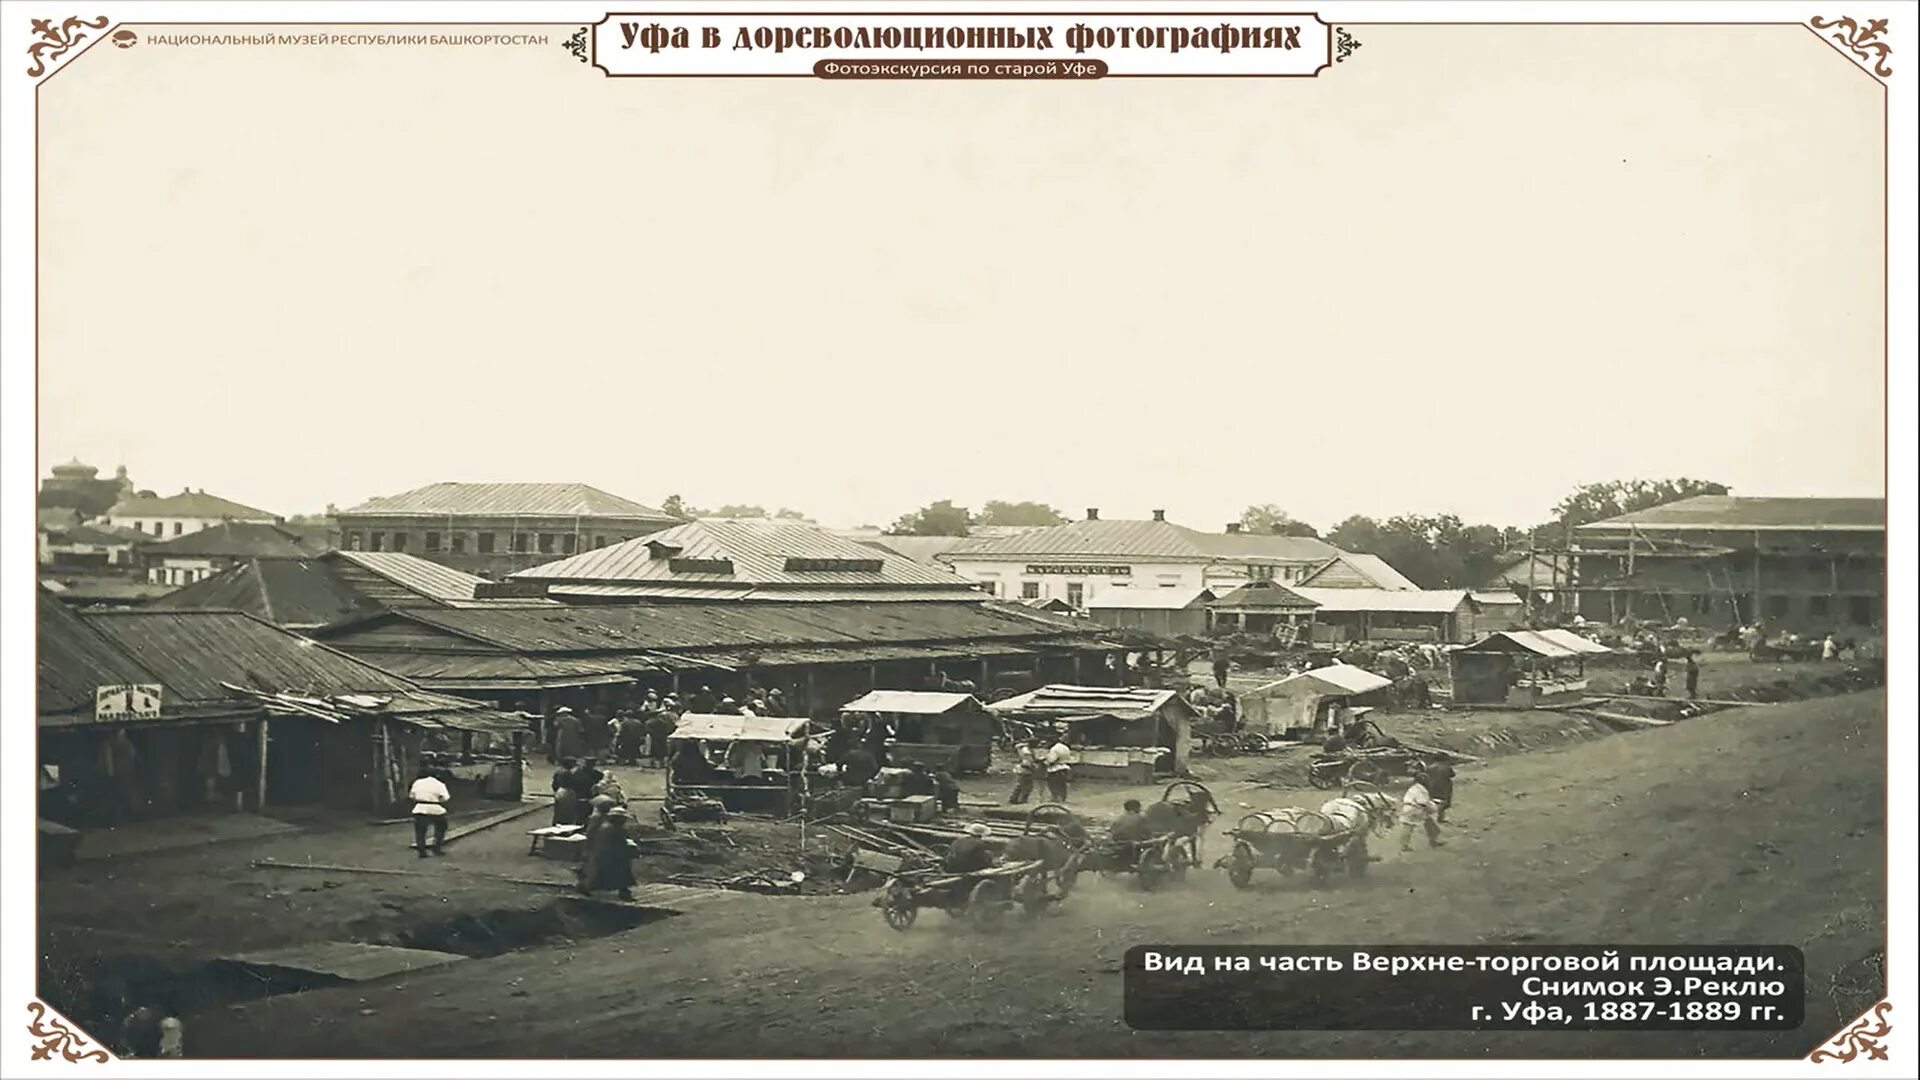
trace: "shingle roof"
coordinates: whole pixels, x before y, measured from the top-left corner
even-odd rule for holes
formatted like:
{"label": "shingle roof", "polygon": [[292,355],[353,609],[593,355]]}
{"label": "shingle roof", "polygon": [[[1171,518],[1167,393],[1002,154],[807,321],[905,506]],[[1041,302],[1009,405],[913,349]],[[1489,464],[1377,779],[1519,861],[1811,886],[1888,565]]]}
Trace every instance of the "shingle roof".
{"label": "shingle roof", "polygon": [[965,559],[994,559],[1039,556],[1073,556],[1194,561],[1230,560],[1234,561],[1317,562],[1339,554],[1338,550],[1320,539],[1257,533],[1205,533],[1165,521],[1098,519],[1077,521],[1058,526],[1027,530],[1014,535],[977,541],[955,555]]}
{"label": "shingle roof", "polygon": [[930,567],[893,552],[875,548],[811,525],[785,521],[699,520],[650,535],[530,568],[512,575],[515,579],[599,584],[668,583],[687,585],[811,588],[885,587],[946,588],[963,595],[974,591],[970,582],[948,571]]}
{"label": "shingle roof", "polygon": [[157,556],[196,556],[274,558],[310,558],[326,548],[291,530],[269,523],[226,521],[186,535],[146,545],[146,553]]}
{"label": "shingle roof", "polygon": [[108,512],[114,517],[138,517],[142,516],[270,521],[278,518],[275,514],[200,491],[188,491],[177,495],[151,498],[137,497],[122,500]]}
{"label": "shingle roof", "polygon": [[1619,531],[1631,526],[1666,529],[1721,529],[1734,530],[1775,529],[1886,530],[1886,500],[1873,498],[1798,498],[1701,495],[1577,527],[1579,531]]}
{"label": "shingle roof", "polygon": [[394,495],[372,498],[342,513],[346,515],[417,516],[421,515],[601,517],[649,519],[662,522],[673,520],[664,512],[581,483],[481,483],[441,482]]}

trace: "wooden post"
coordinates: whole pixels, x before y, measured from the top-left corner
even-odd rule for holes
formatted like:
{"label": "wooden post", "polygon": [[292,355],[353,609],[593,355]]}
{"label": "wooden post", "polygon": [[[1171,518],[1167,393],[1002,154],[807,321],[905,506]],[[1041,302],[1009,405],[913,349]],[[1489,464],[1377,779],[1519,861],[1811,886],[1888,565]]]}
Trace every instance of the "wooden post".
{"label": "wooden post", "polygon": [[264,812],[267,802],[268,721],[264,715],[255,723],[256,763],[256,772],[254,788],[255,804],[254,810],[257,814]]}

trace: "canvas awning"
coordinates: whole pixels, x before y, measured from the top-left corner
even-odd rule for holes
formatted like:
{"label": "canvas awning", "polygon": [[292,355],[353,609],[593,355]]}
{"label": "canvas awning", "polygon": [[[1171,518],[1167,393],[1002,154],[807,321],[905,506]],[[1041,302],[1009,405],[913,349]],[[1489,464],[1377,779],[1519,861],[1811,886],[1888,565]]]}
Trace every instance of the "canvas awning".
{"label": "canvas awning", "polygon": [[1563,659],[1571,657],[1611,653],[1610,649],[1569,631],[1561,630],[1529,631],[1516,630],[1495,632],[1470,645],[1464,647],[1459,651],[1473,653],[1526,653],[1551,659]]}
{"label": "canvas awning", "polygon": [[842,712],[864,712],[921,715],[938,715],[975,701],[971,694],[888,690],[876,690],[842,707]]}
{"label": "canvas awning", "polygon": [[1391,680],[1356,666],[1344,664],[1334,664],[1328,666],[1296,674],[1258,688],[1245,696],[1289,696],[1301,693],[1312,693],[1324,696],[1362,694],[1392,686]]}
{"label": "canvas awning", "polygon": [[683,715],[669,738],[673,740],[702,740],[720,742],[755,742],[784,743],[794,738],[807,724],[807,719],[737,715],[688,713]]}

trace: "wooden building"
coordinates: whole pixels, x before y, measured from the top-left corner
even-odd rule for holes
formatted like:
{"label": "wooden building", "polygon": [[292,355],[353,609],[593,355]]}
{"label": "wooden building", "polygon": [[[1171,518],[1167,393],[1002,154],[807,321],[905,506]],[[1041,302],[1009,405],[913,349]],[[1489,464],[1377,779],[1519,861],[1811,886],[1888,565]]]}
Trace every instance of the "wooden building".
{"label": "wooden building", "polygon": [[1401,590],[1297,587],[1293,591],[1315,603],[1313,641],[1335,643],[1348,641],[1454,643],[1470,641],[1477,632],[1475,622],[1478,609],[1467,590]]}
{"label": "wooden building", "polygon": [[931,767],[946,767],[957,773],[985,773],[990,766],[998,725],[993,715],[970,693],[875,690],[841,707],[841,714],[859,722],[874,717],[887,724],[894,733],[888,756],[895,765],[916,761]]}
{"label": "wooden building", "polygon": [[1209,604],[1209,630],[1215,634],[1241,633],[1273,636],[1289,644],[1310,640],[1310,627],[1318,604],[1290,588],[1275,582],[1252,582],[1223,596]]}
{"label": "wooden building", "polygon": [[1630,619],[1669,625],[1683,618],[1696,625],[1724,627],[1762,622],[1770,630],[1819,631],[1883,626],[1886,606],[1886,504],[1882,498],[1755,498],[1709,494],[1577,527],[1573,532],[1577,610],[1587,620],[1615,623]]}
{"label": "wooden building", "polygon": [[1498,704],[1527,707],[1579,699],[1587,689],[1585,662],[1590,656],[1610,654],[1610,649],[1564,629],[1499,631],[1449,653],[1454,704]]}
{"label": "wooden building", "polygon": [[1155,588],[1110,588],[1088,603],[1086,610],[1090,619],[1103,625],[1140,631],[1164,637],[1199,637],[1207,634],[1208,606],[1216,597],[1210,589]]}
{"label": "wooden building", "polygon": [[1353,665],[1337,663],[1285,677],[1238,696],[1240,720],[1245,730],[1271,737],[1299,737],[1340,732],[1355,715],[1355,708],[1370,696],[1392,688],[1392,680]]}
{"label": "wooden building", "polygon": [[1064,685],[1051,685],[987,706],[1000,719],[1036,728],[1064,728],[1078,745],[1075,778],[1145,783],[1156,777],[1183,773],[1188,761],[1195,710],[1175,690]]}

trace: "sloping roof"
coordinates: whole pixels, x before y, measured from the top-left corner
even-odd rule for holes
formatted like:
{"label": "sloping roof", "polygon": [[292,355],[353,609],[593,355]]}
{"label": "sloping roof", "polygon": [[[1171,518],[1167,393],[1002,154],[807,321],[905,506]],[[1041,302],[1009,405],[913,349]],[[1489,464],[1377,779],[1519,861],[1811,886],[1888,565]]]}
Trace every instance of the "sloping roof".
{"label": "sloping roof", "polygon": [[971,694],[890,690],[875,690],[843,706],[841,711],[892,713],[919,715],[938,715],[971,703],[978,707],[978,702]]}
{"label": "sloping roof", "polygon": [[1209,534],[1161,520],[1079,520],[1058,526],[1032,529],[1009,536],[983,539],[963,549],[965,558],[1000,559],[1039,556],[1070,556],[1191,561],[1233,560],[1237,561],[1310,562],[1332,558],[1339,550],[1318,539],[1257,533]]}
{"label": "sloping roof", "polygon": [[36,513],[37,527],[42,530],[60,531],[76,527],[80,520],[78,510],[62,507],[38,508]]}
{"label": "sloping roof", "polygon": [[1414,590],[1419,587],[1376,554],[1342,552],[1301,579],[1297,584],[1302,586],[1339,588],[1348,587],[1373,588],[1393,590]]}
{"label": "sloping roof", "polygon": [[1237,587],[1215,601],[1212,606],[1216,609],[1274,609],[1308,611],[1316,607],[1316,603],[1286,586],[1271,581],[1256,581]]}
{"label": "sloping roof", "polygon": [[[789,521],[701,520],[680,525],[661,532],[533,567],[511,575],[518,580],[609,583],[666,582],[682,584],[775,586],[797,588],[830,587],[893,587],[946,588],[962,594],[976,591],[971,583],[947,570],[930,567],[905,556],[841,537],[816,526]],[[821,567],[810,569],[795,565],[794,560],[809,560]],[[837,563],[858,564],[859,568],[834,568]]]}
{"label": "sloping roof", "polygon": [[1511,630],[1492,633],[1482,639],[1462,648],[1463,652],[1527,652],[1536,655],[1556,659],[1582,655],[1606,654],[1612,650],[1565,630],[1532,631]]}
{"label": "sloping roof", "polygon": [[1563,584],[1571,580],[1571,558],[1567,553],[1542,551],[1533,553],[1521,552],[1503,556],[1496,570],[1478,583],[1479,588],[1495,589],[1530,586],[1541,589],[1552,588],[1556,582]]}
{"label": "sloping roof", "polygon": [[322,562],[304,559],[255,559],[250,559],[154,600],[149,607],[160,610],[224,610],[244,612],[283,627],[309,629],[381,611],[383,606],[339,581]]}
{"label": "sloping roof", "polygon": [[93,711],[96,686],[109,685],[163,683],[162,679],[110,640],[102,636],[77,614],[43,590],[37,592],[37,712],[44,714]]}
{"label": "sloping roof", "polygon": [[702,586],[650,582],[618,585],[604,584],[549,583],[548,595],[559,600],[634,599],[669,601],[709,600],[731,600],[745,602],[805,602],[809,603],[874,602],[981,601],[988,595],[979,589],[963,590],[917,586],[802,588],[784,585]]}
{"label": "sloping roof", "polygon": [[115,528],[102,525],[82,524],[72,526],[46,529],[50,544],[82,544],[98,546],[130,546],[144,542],[147,538],[132,530]]}
{"label": "sloping roof", "polygon": [[225,521],[191,533],[147,545],[146,552],[153,556],[282,558],[309,558],[325,550],[325,544],[316,544],[295,532],[271,523]]}
{"label": "sloping roof", "polygon": [[1441,613],[1452,612],[1470,601],[1465,590],[1405,590],[1295,587],[1294,591],[1317,604],[1319,614],[1351,612]]}
{"label": "sloping roof", "polygon": [[419,596],[445,602],[474,600],[475,587],[487,580],[423,558],[404,553],[355,551],[342,550],[331,553],[328,558],[350,563]]}
{"label": "sloping roof", "polygon": [[1050,685],[987,706],[993,712],[1010,714],[1027,713],[1072,716],[1104,715],[1130,719],[1153,714],[1173,704],[1190,713],[1191,709],[1175,691],[1166,689]]}
{"label": "sloping roof", "polygon": [[108,513],[114,517],[141,517],[229,519],[271,521],[278,517],[273,513],[200,491],[187,491],[177,495],[149,498],[136,496],[117,503]]}
{"label": "sloping roof", "polygon": [[189,702],[226,701],[230,696],[221,683],[235,683],[266,692],[289,692],[322,695],[359,693],[392,694],[413,690],[413,685],[372,665],[239,612],[134,610],[80,612],[82,621],[134,657]]}
{"label": "sloping roof", "polygon": [[807,719],[717,714],[686,713],[681,716],[669,739],[697,739],[713,741],[784,742],[789,740],[807,724]]}
{"label": "sloping roof", "polygon": [[1508,589],[1488,590],[1469,590],[1469,594],[1476,603],[1490,605],[1519,605],[1523,603],[1522,598],[1516,593]]}
{"label": "sloping roof", "polygon": [[1202,605],[1214,598],[1213,591],[1204,589],[1146,587],[1103,588],[1085,604],[1089,610],[1182,610]]}
{"label": "sloping roof", "polygon": [[1298,673],[1262,686],[1250,693],[1262,696],[1282,696],[1304,692],[1345,695],[1362,694],[1392,686],[1392,681],[1375,673],[1356,666],[1337,663],[1331,665]]}
{"label": "sloping roof", "polygon": [[1887,509],[1884,498],[1802,498],[1701,495],[1577,527],[1579,531],[1620,531],[1632,526],[1651,529],[1746,530],[1886,530]]}
{"label": "sloping roof", "polygon": [[394,495],[372,498],[342,513],[348,515],[419,516],[423,515],[604,517],[650,519],[665,522],[673,520],[664,511],[622,498],[582,483],[479,483],[439,482]]}

